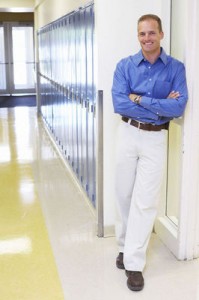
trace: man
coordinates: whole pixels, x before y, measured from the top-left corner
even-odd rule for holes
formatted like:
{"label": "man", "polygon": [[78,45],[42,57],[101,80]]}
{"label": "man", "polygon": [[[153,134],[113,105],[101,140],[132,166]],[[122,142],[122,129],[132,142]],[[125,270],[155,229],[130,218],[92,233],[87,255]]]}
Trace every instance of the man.
{"label": "man", "polygon": [[116,260],[116,264],[118,268],[126,270],[128,288],[134,291],[139,291],[143,289],[144,285],[144,279],[142,273],[146,263],[146,251],[156,216],[160,190],[165,168],[167,144],[167,132],[170,120],[182,116],[185,108],[188,96],[184,64],[179,61],[166,54],[160,43],[164,36],[160,18],[155,15],[150,14],[141,16],[138,22],[138,39],[140,43],[141,49],[137,54],[123,59],[118,63],[114,75],[112,92],[114,112],[121,115],[121,121],[119,126],[117,151],[116,160],[116,200],[118,212],[118,221],[116,225],[116,235],[119,247],[119,254]]}

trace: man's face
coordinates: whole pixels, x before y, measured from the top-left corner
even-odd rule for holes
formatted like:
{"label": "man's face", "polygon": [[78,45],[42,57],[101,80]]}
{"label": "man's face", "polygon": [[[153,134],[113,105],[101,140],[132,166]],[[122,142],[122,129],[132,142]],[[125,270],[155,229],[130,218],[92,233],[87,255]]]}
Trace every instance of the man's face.
{"label": "man's face", "polygon": [[164,33],[159,31],[159,29],[157,21],[152,19],[148,19],[150,20],[147,20],[139,22],[138,27],[138,39],[140,43],[143,53],[144,54],[148,55],[152,54],[156,54],[160,52],[160,42],[164,36]]}

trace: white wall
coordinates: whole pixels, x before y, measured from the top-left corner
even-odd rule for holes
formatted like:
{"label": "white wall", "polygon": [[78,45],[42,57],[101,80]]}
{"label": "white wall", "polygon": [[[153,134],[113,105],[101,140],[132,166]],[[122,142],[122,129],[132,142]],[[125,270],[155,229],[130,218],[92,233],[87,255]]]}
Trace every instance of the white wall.
{"label": "white wall", "polygon": [[169,49],[169,34],[170,26],[169,19],[170,1],[164,0],[153,0],[149,1],[143,0],[128,0],[124,1],[118,0],[111,1],[103,0],[95,0],[95,7],[96,29],[97,51],[97,88],[104,91],[104,218],[105,226],[112,226],[114,223],[115,215],[114,192],[114,166],[115,134],[119,120],[119,116],[114,115],[111,94],[111,89],[114,70],[118,61],[122,58],[132,54],[139,50],[139,45],[137,39],[137,20],[142,14],[151,13],[157,14],[162,18],[165,37],[163,45],[167,52]]}
{"label": "white wall", "polygon": [[34,8],[35,2],[34,0],[8,0],[10,1],[6,0],[0,0],[0,8],[15,8],[19,7],[24,8]]}
{"label": "white wall", "polygon": [[86,5],[89,1],[87,0],[75,0],[77,1],[71,0],[35,0],[35,9],[36,29],[40,28],[49,23],[50,23],[72,11],[77,9],[82,6]]}

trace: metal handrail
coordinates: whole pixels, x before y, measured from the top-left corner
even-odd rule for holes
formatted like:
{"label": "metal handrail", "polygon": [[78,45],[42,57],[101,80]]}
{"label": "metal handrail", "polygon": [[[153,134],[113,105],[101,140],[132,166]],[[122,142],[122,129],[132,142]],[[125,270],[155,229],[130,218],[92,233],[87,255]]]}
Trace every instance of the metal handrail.
{"label": "metal handrail", "polygon": [[103,91],[99,89],[98,93],[96,109],[96,116],[97,120],[96,121],[97,132],[96,151],[96,190],[97,210],[97,219],[98,217],[97,224],[97,234],[100,238],[104,236],[104,215],[103,194]]}

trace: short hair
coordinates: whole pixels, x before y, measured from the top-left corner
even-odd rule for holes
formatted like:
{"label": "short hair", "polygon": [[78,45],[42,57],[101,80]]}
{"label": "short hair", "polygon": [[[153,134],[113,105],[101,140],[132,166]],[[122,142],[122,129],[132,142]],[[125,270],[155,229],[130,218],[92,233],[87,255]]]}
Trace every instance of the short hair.
{"label": "short hair", "polygon": [[160,32],[164,31],[162,29],[162,22],[160,18],[156,15],[152,14],[144,14],[146,15],[142,15],[138,20],[138,26],[140,22],[147,20],[153,20],[157,21],[159,30],[159,32]]}

